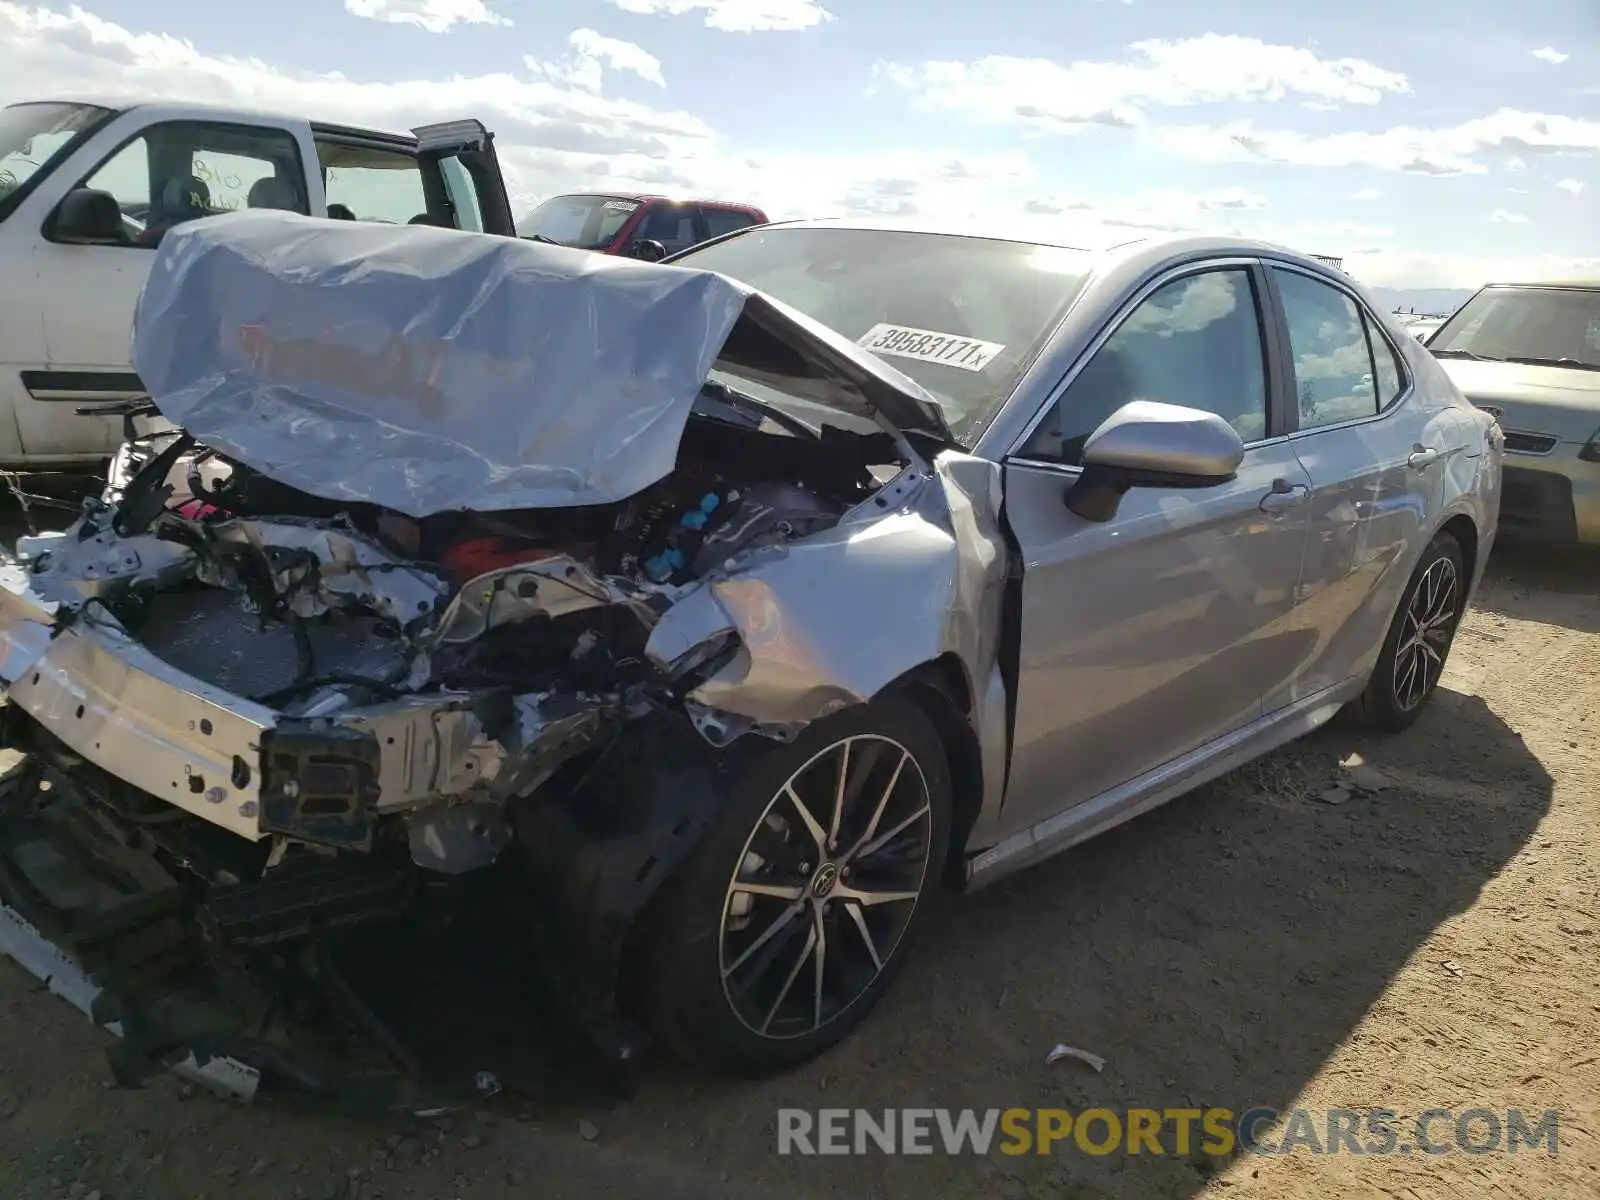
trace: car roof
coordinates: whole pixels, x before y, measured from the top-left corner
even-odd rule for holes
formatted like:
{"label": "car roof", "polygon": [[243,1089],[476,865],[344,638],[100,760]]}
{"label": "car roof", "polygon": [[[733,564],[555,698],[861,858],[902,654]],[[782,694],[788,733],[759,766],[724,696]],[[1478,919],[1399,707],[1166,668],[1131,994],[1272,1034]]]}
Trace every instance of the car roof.
{"label": "car roof", "polygon": [[196,113],[209,114],[219,120],[264,118],[281,121],[304,122],[308,125],[401,138],[415,143],[415,136],[411,131],[372,126],[353,126],[340,123],[315,121],[302,114],[267,108],[257,108],[240,105],[226,105],[194,100],[163,100],[112,94],[70,94],[66,95],[32,97],[15,103],[83,104],[109,109],[119,113],[138,110],[158,117],[179,117]]}
{"label": "car roof", "polygon": [[1356,286],[1351,276],[1303,251],[1257,239],[1191,234],[1129,234],[1128,230],[1092,223],[1029,221],[1020,226],[1015,220],[1003,222],[993,219],[929,220],[894,217],[843,216],[779,221],[764,227],[855,229],[978,238],[1073,251],[1108,259],[1182,257],[1264,256],[1290,261],[1310,271]]}
{"label": "car roof", "polygon": [[713,205],[760,211],[759,206],[747,202],[722,199],[700,198],[614,190],[574,190],[555,194],[547,199],[566,197],[592,197],[633,201],[644,203],[655,201],[664,201],[672,203]]}

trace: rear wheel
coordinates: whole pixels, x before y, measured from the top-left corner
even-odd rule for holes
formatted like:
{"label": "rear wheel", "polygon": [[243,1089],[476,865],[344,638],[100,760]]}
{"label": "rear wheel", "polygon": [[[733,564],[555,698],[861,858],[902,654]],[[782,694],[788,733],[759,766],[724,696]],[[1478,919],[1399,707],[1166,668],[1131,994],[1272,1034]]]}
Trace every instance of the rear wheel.
{"label": "rear wheel", "polygon": [[1428,545],[1409,584],[1361,701],[1363,716],[1383,730],[1396,732],[1409,726],[1418,716],[1438,685],[1465,605],[1466,589],[1463,552],[1453,535],[1441,532]]}
{"label": "rear wheel", "polygon": [[894,697],[813,722],[791,745],[775,747],[731,790],[718,823],[654,907],[643,947],[647,1003],[658,1031],[684,1055],[714,1069],[741,1074],[768,1074],[808,1060],[837,1042],[869,1011],[903,961],[909,933],[927,892],[938,886],[950,825],[950,780],[937,732],[920,708]]}

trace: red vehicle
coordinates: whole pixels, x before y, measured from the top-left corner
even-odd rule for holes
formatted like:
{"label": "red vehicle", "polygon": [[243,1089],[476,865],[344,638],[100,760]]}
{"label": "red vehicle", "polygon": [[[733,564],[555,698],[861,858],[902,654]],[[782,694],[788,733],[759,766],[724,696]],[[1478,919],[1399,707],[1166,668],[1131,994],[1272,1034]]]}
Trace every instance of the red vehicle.
{"label": "red vehicle", "polygon": [[766,213],[752,206],[718,201],[678,200],[647,194],[580,193],[559,195],[546,200],[516,224],[519,237],[542,240],[613,255],[626,255],[654,261],[712,238],[752,225],[767,223]]}

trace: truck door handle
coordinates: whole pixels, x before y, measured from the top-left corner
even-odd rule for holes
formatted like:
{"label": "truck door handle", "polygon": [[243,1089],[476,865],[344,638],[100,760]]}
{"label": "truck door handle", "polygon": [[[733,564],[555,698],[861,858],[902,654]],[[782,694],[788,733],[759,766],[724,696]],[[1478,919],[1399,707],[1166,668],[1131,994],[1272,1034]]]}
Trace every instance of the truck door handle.
{"label": "truck door handle", "polygon": [[1413,451],[1408,457],[1407,462],[1409,467],[1415,470],[1422,470],[1433,464],[1439,458],[1439,451],[1435,449],[1416,444]]}
{"label": "truck door handle", "polygon": [[1260,511],[1271,513],[1279,513],[1295,507],[1305,502],[1309,496],[1309,489],[1303,485],[1294,485],[1283,479],[1278,479],[1273,481],[1272,490],[1265,494],[1259,504]]}

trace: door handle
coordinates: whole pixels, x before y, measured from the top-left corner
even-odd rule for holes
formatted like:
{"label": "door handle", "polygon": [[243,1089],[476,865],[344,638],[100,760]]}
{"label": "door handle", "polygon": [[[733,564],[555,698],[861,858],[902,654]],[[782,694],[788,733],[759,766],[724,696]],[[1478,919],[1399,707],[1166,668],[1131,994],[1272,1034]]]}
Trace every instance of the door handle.
{"label": "door handle", "polygon": [[1260,510],[1269,513],[1283,512],[1304,503],[1309,498],[1309,489],[1303,485],[1293,485],[1282,478],[1273,481],[1272,490],[1265,494],[1259,503]]}
{"label": "door handle", "polygon": [[1439,451],[1435,449],[1416,444],[1413,451],[1408,457],[1407,462],[1409,467],[1415,470],[1422,470],[1433,464],[1439,458]]}

